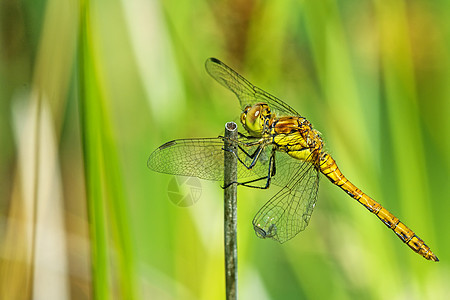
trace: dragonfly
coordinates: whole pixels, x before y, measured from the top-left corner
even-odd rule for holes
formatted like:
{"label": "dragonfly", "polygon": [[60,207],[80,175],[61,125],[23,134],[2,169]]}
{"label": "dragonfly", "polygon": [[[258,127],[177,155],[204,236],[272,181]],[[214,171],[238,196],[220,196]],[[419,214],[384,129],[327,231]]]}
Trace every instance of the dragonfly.
{"label": "dragonfly", "polygon": [[[292,238],[307,227],[318,197],[319,177],[320,173],[375,215],[407,245],[415,252],[427,259],[435,262],[440,261],[423,240],[395,216],[349,181],[343,174],[332,157],[324,148],[324,143],[320,134],[309,121],[286,103],[252,84],[245,78],[216,58],[208,58],[205,64],[206,71],[219,83],[235,94],[238,99],[242,111],[240,121],[246,132],[232,142],[236,145],[232,151],[238,160],[238,184],[243,186],[266,189],[273,184],[282,188],[260,208],[252,222],[256,235],[261,238],[269,238],[282,243]],[[180,139],[167,142],[155,150],[149,157],[147,164],[151,170],[163,173],[196,177],[209,180],[223,180],[224,145],[225,137],[212,138]]]}

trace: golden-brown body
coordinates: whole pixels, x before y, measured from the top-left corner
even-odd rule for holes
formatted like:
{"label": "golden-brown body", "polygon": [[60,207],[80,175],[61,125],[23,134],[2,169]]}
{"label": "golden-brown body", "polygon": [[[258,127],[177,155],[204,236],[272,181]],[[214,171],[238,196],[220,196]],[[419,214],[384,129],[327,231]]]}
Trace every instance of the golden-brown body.
{"label": "golden-brown body", "polygon": [[[283,243],[305,229],[309,222],[317,197],[319,171],[323,174],[333,183],[339,187],[373,213],[387,226],[393,230],[399,238],[414,251],[431,261],[438,261],[438,259],[426,244],[408,227],[378,203],[365,194],[348,180],[339,169],[335,161],[323,148],[323,142],[318,131],[314,130],[311,124],[294,109],[281,100],[254,85],[216,58],[209,58],[205,64],[207,72],[218,82],[236,95],[242,108],[241,122],[252,139],[247,146],[258,146],[250,166],[245,166],[250,169],[256,165],[262,150],[267,149],[272,150],[269,162],[272,162],[266,186],[270,185],[271,174],[278,177],[276,167],[277,162],[290,166],[284,168],[278,183],[282,182],[283,188],[266,203],[255,216],[253,223],[256,234],[263,239],[268,237]],[[285,155],[279,155],[279,159],[275,159],[276,152],[283,152],[297,160],[298,164],[286,162]]]}

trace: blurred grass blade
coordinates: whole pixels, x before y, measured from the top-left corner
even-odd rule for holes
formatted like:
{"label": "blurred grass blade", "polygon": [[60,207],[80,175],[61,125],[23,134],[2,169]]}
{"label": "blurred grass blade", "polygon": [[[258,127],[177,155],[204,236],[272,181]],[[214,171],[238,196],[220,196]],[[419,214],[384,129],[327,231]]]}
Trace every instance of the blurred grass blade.
{"label": "blurred grass blade", "polygon": [[99,92],[96,87],[96,82],[93,64],[93,53],[90,32],[90,27],[88,5],[88,1],[81,1],[80,20],[80,29],[78,61],[78,74],[80,97],[80,120],[84,159],[84,166],[86,186],[87,202],[91,246],[91,261],[94,299],[106,299],[111,298],[108,289],[108,266],[105,218],[105,211],[103,203],[103,193],[101,175],[101,167],[99,157],[101,150],[98,137],[99,133],[99,121],[97,117],[99,113],[98,100]]}
{"label": "blurred grass blade", "polygon": [[[125,199],[120,176],[119,163],[113,142],[111,129],[105,100],[103,96],[100,81],[101,72],[95,46],[96,42],[95,29],[91,24],[90,5],[89,1],[81,2],[78,73],[80,96],[80,118],[84,159],[88,214],[91,238],[93,285],[95,299],[104,299],[115,298],[112,293],[117,291],[108,287],[117,285],[120,299],[134,299],[133,285],[135,281],[133,271],[133,257],[130,245],[128,214],[124,203]],[[108,251],[108,229],[110,228],[115,252],[113,257]],[[110,258],[117,258],[117,264],[112,260],[113,267],[118,267],[118,271],[113,274],[109,264]],[[117,282],[111,284],[112,278],[117,278]]]}

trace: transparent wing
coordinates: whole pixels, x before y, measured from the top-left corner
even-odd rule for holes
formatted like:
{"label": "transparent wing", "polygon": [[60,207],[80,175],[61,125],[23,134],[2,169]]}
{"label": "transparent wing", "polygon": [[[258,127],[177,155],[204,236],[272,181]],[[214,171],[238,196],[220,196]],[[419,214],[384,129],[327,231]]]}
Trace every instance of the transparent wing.
{"label": "transparent wing", "polygon": [[[271,238],[281,243],[283,243],[292,238],[307,227],[317,199],[319,180],[319,172],[317,167],[314,163],[297,161],[297,170],[292,175],[285,186],[262,207],[253,219],[254,230],[258,237],[263,238]],[[290,168],[294,167],[291,163]]]}
{"label": "transparent wing", "polygon": [[181,139],[168,142],[157,148],[150,156],[147,162],[147,166],[152,170],[157,172],[175,175],[189,176],[209,180],[219,180],[223,179],[223,164],[224,156],[222,148],[224,144],[222,138],[205,138],[203,139]]}
{"label": "transparent wing", "polygon": [[208,58],[205,63],[205,67],[207,71],[216,81],[236,94],[240,102],[240,105],[242,110],[247,106],[262,102],[268,104],[272,111],[278,115],[276,116],[300,116],[300,114],[281,100],[259,88],[255,86],[232,69],[216,58]]}
{"label": "transparent wing", "polygon": [[[220,137],[216,138],[181,139],[168,142],[156,149],[150,156],[147,162],[147,166],[154,171],[167,174],[197,177],[202,179],[218,181],[223,181],[224,157],[224,152],[223,148],[224,144],[223,138]],[[263,151],[254,167],[250,171],[242,164],[238,162],[238,181],[250,181],[256,179],[267,177],[269,173],[270,155],[272,155],[272,146],[267,146]],[[238,142],[246,152],[250,154],[256,151],[257,145],[253,146],[245,146],[246,143],[253,141],[243,137],[240,137]],[[252,159],[241,150],[236,147],[235,152],[238,156],[247,166],[251,163]],[[282,176],[281,170],[288,168],[280,166],[280,174],[279,179],[273,178],[271,182],[281,186],[286,184],[288,179],[286,176]],[[264,180],[260,181],[263,185]]]}

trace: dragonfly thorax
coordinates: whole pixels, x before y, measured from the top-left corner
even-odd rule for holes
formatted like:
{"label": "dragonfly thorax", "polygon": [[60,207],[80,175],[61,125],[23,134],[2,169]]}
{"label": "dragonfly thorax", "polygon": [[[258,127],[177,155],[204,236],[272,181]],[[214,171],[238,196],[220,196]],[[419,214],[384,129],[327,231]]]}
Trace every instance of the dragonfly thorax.
{"label": "dragonfly thorax", "polygon": [[257,137],[261,137],[265,131],[267,131],[270,126],[271,121],[274,119],[275,115],[271,113],[268,105],[264,103],[258,103],[252,106],[247,106],[243,111],[240,118],[242,124],[248,133],[252,136]]}

